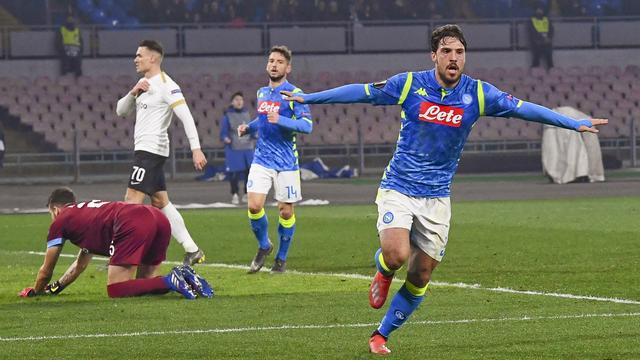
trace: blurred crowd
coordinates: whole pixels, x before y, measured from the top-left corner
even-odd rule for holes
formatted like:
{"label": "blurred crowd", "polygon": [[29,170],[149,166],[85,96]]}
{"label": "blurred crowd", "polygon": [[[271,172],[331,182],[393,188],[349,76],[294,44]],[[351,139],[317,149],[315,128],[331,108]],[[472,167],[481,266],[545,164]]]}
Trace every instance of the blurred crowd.
{"label": "blurred crowd", "polygon": [[347,20],[362,21],[428,19],[466,19],[520,17],[529,17],[541,3],[550,16],[574,17],[579,16],[607,16],[640,14],[640,1],[636,0],[474,0],[303,0],[138,0],[135,12],[142,23],[185,22],[205,23],[212,22],[227,22],[239,24],[250,22],[276,22],[343,21]]}
{"label": "blurred crowd", "polygon": [[[554,17],[601,16],[640,15],[640,0],[51,0],[50,9],[60,9],[62,22],[69,13],[80,17],[81,23],[96,23],[95,19],[82,12],[83,8],[90,8],[99,15],[106,16],[108,20],[115,14],[136,21],[127,21],[131,24],[182,23],[228,23],[239,26],[255,22],[298,22],[321,21],[386,21],[401,20],[478,19],[516,17],[528,17],[532,15],[536,7],[542,4],[548,15]],[[43,12],[44,7],[35,5],[36,1],[12,0],[3,0],[1,5],[28,24],[41,23],[46,16]],[[101,8],[105,14],[100,14]]]}

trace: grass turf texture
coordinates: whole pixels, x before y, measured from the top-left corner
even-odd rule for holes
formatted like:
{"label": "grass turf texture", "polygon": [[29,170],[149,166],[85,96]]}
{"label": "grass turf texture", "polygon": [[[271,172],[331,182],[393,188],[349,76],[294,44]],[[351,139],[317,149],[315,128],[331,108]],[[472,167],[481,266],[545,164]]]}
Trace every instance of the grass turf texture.
{"label": "grass turf texture", "polygon": [[[246,270],[203,266],[197,268],[216,288],[215,298],[188,301],[174,295],[111,300],[106,297],[106,273],[102,268],[104,262],[95,260],[81,277],[59,296],[19,299],[15,293],[32,284],[43,257],[28,254],[24,251],[44,251],[49,215],[0,215],[0,338],[153,332],[144,336],[114,336],[13,341],[0,341],[0,358],[55,356],[65,358],[225,358],[353,359],[368,358],[366,340],[386,310],[372,310],[367,303],[368,280],[354,278],[295,274],[273,275],[266,273],[247,275]],[[640,300],[638,281],[640,258],[640,198],[615,198],[610,199],[557,201],[454,202],[452,226],[446,258],[434,274],[434,281],[476,283],[485,287],[499,287]],[[405,326],[390,338],[391,357],[402,359],[444,358],[640,358],[640,305],[491,292],[486,290],[433,286],[426,300]],[[288,268],[304,272],[334,272],[373,275],[372,255],[378,246],[375,227],[376,211],[375,206],[331,206],[297,208],[298,228],[288,261]],[[245,209],[186,211],[182,212],[192,235],[206,252],[209,263],[248,264],[257,246],[250,231]],[[276,209],[268,209],[271,238],[277,240]],[[181,260],[181,250],[173,240],[168,255],[168,260]],[[572,318],[557,317],[612,313],[635,316]],[[73,259],[61,258],[53,279],[59,277]],[[319,328],[247,329],[281,327],[315,325]],[[76,255],[78,249],[69,243],[63,252]],[[475,319],[484,321],[454,323],[450,321]],[[394,281],[394,292],[403,281]],[[203,333],[188,333],[192,330],[209,330]]]}

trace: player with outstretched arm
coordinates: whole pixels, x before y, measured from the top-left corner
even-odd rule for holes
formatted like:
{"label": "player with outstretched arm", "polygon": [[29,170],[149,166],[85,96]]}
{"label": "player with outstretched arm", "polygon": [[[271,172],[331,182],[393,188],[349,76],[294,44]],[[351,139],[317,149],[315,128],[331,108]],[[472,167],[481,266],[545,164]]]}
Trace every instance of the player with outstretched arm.
{"label": "player with outstretched arm", "polygon": [[466,43],[463,33],[457,25],[445,25],[435,29],[431,36],[431,58],[436,66],[430,70],[401,73],[379,83],[353,84],[311,94],[295,94],[285,91],[286,99],[306,104],[351,103],[370,103],[376,105],[397,105],[401,107],[401,126],[396,150],[382,178],[376,200],[378,211],[377,225],[381,247],[374,256],[377,271],[369,290],[370,305],[377,309],[384,305],[395,272],[407,263],[407,276],[403,285],[393,298],[387,312],[369,340],[369,351],[378,354],[391,353],[385,344],[392,332],[402,326],[423,300],[433,271],[445,255],[450,223],[450,196],[451,184],[466,140],[474,124],[480,116],[515,117],[583,132],[598,132],[595,126],[606,124],[607,119],[586,119],[575,121],[541,106],[521,100],[499,90],[491,84],[464,75]]}

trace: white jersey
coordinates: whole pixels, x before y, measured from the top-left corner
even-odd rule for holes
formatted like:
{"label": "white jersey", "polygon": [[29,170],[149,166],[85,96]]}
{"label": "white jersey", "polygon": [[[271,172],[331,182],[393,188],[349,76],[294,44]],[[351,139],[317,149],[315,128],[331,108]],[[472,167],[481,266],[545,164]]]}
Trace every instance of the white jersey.
{"label": "white jersey", "polygon": [[135,99],[136,118],[134,132],[134,150],[141,150],[167,157],[169,156],[169,137],[167,131],[171,123],[174,109],[181,105],[185,105],[189,124],[185,122],[184,116],[180,116],[192,149],[200,148],[199,140],[193,119],[188,111],[185,99],[179,86],[165,73],[161,73],[147,79],[150,85],[149,90],[138,95]]}

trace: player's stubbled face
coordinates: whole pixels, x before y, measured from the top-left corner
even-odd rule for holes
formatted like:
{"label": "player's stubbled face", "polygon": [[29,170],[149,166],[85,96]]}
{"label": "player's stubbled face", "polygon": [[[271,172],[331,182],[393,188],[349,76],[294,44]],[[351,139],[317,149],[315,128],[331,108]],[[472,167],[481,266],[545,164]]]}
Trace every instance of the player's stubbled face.
{"label": "player's stubbled face", "polygon": [[282,54],[278,52],[274,52],[269,55],[267,66],[266,70],[271,81],[277,81],[281,80],[284,76],[290,72],[290,65],[286,58]]}
{"label": "player's stubbled face", "polygon": [[466,55],[464,46],[457,38],[449,37],[445,37],[441,41],[436,52],[431,52],[431,57],[435,64],[438,77],[447,87],[452,87],[457,84],[463,72],[465,64],[465,55]]}
{"label": "player's stubbled face", "polygon": [[149,70],[151,65],[152,51],[150,51],[145,47],[138,47],[134,60],[135,67],[138,74],[144,74]]}

